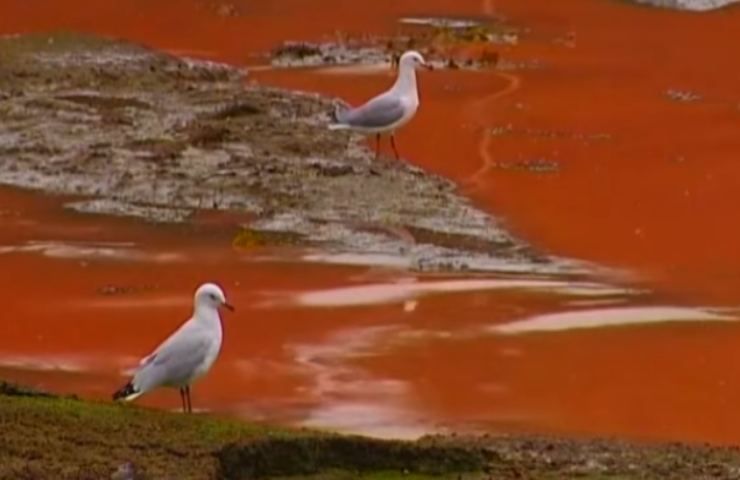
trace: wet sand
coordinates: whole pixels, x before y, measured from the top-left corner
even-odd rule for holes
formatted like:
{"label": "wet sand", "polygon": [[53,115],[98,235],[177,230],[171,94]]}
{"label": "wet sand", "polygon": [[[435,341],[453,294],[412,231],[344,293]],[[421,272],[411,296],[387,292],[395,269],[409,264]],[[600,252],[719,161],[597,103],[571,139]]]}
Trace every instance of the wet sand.
{"label": "wet sand", "polygon": [[[163,227],[63,212],[57,199],[0,189],[0,244],[28,247],[1,255],[5,281],[0,298],[10,309],[0,333],[4,377],[104,399],[122,380],[120,373],[189,314],[190,289],[205,278],[219,278],[240,310],[224,320],[228,340],[214,372],[195,389],[196,404],[234,415],[404,437],[439,428],[548,432],[733,443],[740,441],[740,425],[734,413],[740,391],[735,340],[740,332],[733,322],[672,323],[509,336],[492,333],[489,327],[539,315],[615,305],[681,305],[692,308],[734,306],[740,283],[739,231],[733,222],[737,197],[740,112],[731,36],[737,36],[738,8],[698,15],[635,7],[624,3],[580,0],[556,7],[547,2],[384,2],[360,7],[335,0],[316,2],[283,1],[241,6],[244,16],[220,17],[209,2],[159,2],[153,7],[133,1],[90,6],[77,0],[37,1],[33,6],[0,0],[0,32],[14,33],[62,28],[126,37],[177,53],[240,64],[260,63],[254,56],[285,39],[318,40],[334,31],[394,33],[397,16],[411,14],[506,15],[512,24],[530,28],[518,45],[500,49],[505,58],[543,61],[544,68],[511,72],[422,72],[422,106],[416,119],[397,136],[400,150],[411,162],[454,179],[478,204],[504,218],[513,231],[544,251],[625,269],[648,295],[610,294],[605,298],[519,288],[431,295],[379,304],[325,308],[296,307],[267,302],[297,292],[375,283],[439,279],[379,268],[333,266],[301,263],[299,251],[235,251],[230,245],[236,222],[231,217],[205,217],[191,226]],[[330,93],[356,103],[393,80],[390,73],[331,75],[318,71],[266,71],[253,74],[253,79],[267,84]],[[505,167],[537,158],[555,162],[558,171],[545,174]],[[101,252],[68,248],[67,242],[133,242],[108,246],[107,253],[122,259],[96,258]],[[142,399],[145,404],[176,409],[177,394],[163,391]],[[703,97],[695,102],[678,102],[665,95],[669,89],[694,91]],[[100,289],[112,285],[144,289],[115,295]],[[28,245],[28,241],[65,242],[60,245]],[[704,309],[687,315],[702,318]]]}

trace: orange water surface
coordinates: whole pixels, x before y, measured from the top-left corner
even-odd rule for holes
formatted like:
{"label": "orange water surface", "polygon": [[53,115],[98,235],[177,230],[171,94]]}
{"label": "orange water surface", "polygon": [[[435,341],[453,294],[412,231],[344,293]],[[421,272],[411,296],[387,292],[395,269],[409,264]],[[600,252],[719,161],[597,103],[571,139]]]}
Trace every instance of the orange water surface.
{"label": "orange water surface", "polygon": [[[0,1],[0,33],[76,30],[127,38],[182,55],[246,65],[261,64],[260,55],[283,40],[321,40],[337,32],[389,34],[399,31],[398,18],[407,15],[496,16],[524,29],[517,44],[497,47],[504,60],[541,62],[534,69],[422,72],[420,113],[398,136],[398,146],[406,160],[451,178],[480,206],[502,219],[510,230],[545,252],[624,270],[644,293],[584,291],[564,280],[544,288],[535,279],[477,275],[457,276],[421,275],[387,267],[338,265],[308,260],[303,252],[285,249],[238,251],[229,246],[240,216],[204,212],[189,226],[168,227],[63,211],[60,199],[0,188],[0,303],[6,308],[0,332],[0,376],[102,400],[121,384],[125,371],[189,314],[191,289],[204,279],[219,279],[239,310],[225,317],[226,341],[218,364],[194,391],[195,406],[237,416],[390,436],[411,436],[442,429],[556,433],[738,443],[740,420],[734,410],[740,399],[740,330],[735,309],[740,293],[740,232],[735,213],[740,195],[740,66],[734,61],[740,34],[740,8],[697,15],[638,7],[620,1],[470,0],[388,0],[360,3],[340,0],[232,2],[239,16],[221,17],[217,1],[178,0],[99,2],[76,0]],[[258,70],[250,75],[255,82],[327,93],[358,103],[393,80],[391,71]],[[143,404],[176,409],[177,393],[164,391],[141,398]],[[557,165],[556,172],[540,173],[508,168],[535,159]],[[665,95],[669,89],[699,93],[699,102],[678,102]],[[606,320],[635,326],[605,327]],[[137,288],[119,293],[106,286]]]}

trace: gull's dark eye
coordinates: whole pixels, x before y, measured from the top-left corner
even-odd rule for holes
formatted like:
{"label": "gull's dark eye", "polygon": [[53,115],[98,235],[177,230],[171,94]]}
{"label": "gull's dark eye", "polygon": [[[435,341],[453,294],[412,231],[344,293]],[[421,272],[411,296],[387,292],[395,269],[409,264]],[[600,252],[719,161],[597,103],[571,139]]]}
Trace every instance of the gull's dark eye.
{"label": "gull's dark eye", "polygon": [[217,298],[215,294],[210,294],[210,298],[213,300],[217,300]]}

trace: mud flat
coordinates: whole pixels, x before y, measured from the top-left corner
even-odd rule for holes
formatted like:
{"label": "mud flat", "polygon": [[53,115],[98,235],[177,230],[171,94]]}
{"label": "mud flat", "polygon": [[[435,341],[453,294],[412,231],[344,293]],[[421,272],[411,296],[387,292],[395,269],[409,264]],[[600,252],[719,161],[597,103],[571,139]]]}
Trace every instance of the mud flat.
{"label": "mud flat", "polygon": [[187,222],[198,208],[247,212],[253,219],[246,227],[248,244],[256,238],[342,251],[391,255],[404,261],[412,269],[482,269],[549,272],[576,269],[574,265],[538,254],[505,232],[491,216],[475,208],[456,192],[455,184],[402,162],[384,159],[375,162],[362,137],[327,130],[332,99],[249,84],[248,73],[228,66],[173,57],[139,46],[110,40],[69,34],[4,37],[0,42],[0,183],[73,196],[67,207],[83,212],[133,216],[156,222]]}
{"label": "mud flat", "polygon": [[536,480],[555,479],[732,479],[740,473],[740,453],[735,449],[678,445],[642,445],[603,440],[569,440],[535,437],[426,437],[414,442],[374,440],[355,436],[342,436],[308,430],[290,430],[262,424],[241,423],[199,414],[187,415],[59,397],[0,382],[0,424],[4,432],[0,439],[0,478],[110,479],[125,480],[154,479],[238,479],[279,478],[335,480],[361,478],[380,480],[415,479],[509,480],[525,478]]}

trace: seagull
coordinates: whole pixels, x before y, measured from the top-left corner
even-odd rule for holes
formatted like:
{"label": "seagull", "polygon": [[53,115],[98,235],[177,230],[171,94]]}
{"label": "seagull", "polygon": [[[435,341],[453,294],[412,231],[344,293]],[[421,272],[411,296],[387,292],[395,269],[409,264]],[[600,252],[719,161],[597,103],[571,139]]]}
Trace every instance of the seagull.
{"label": "seagull", "polygon": [[329,130],[347,130],[376,135],[376,147],[375,160],[379,155],[381,133],[390,132],[390,141],[397,161],[399,156],[395,143],[395,130],[406,124],[415,114],[419,104],[416,75],[416,67],[421,66],[431,69],[419,52],[415,51],[406,51],[398,60],[399,70],[397,78],[393,86],[385,92],[373,98],[361,106],[354,108],[339,105],[335,108],[334,117],[336,122],[329,125]]}
{"label": "seagull", "polygon": [[208,372],[219,354],[222,342],[223,332],[218,308],[222,306],[232,311],[234,307],[227,302],[224,293],[220,287],[212,283],[205,283],[198,288],[194,296],[194,312],[191,318],[163,342],[149,355],[140,361],[139,366],[132,379],[124,386],[113,394],[113,400],[131,401],[141,395],[159,387],[179,388],[182,404],[183,412],[191,413],[190,385]]}

